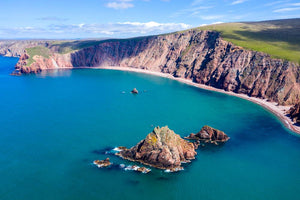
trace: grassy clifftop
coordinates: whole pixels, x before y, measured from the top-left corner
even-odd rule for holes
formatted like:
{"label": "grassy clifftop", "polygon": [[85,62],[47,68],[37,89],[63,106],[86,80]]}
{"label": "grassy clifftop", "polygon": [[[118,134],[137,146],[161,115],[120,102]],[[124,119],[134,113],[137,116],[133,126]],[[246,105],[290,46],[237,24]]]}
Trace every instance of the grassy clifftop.
{"label": "grassy clifftop", "polygon": [[27,65],[30,66],[34,61],[33,57],[36,55],[42,56],[46,58],[49,58],[50,54],[50,49],[47,48],[43,46],[34,46],[36,47],[26,48],[26,51],[29,56],[28,62]]}
{"label": "grassy clifftop", "polygon": [[228,23],[205,26],[197,28],[199,30],[214,30],[220,32],[223,39],[229,41],[238,46],[244,47],[244,48],[257,51],[264,52],[270,55],[275,58],[279,58],[295,62],[300,64],[300,18],[296,19],[277,20],[258,22],[236,23]]}
{"label": "grassy clifftop", "polygon": [[[278,58],[294,62],[300,64],[300,18],[296,19],[290,19],[256,22],[234,23],[227,23],[205,26],[194,28],[197,30],[211,30],[220,32],[223,39],[243,48],[256,51],[264,52],[270,55],[274,58]],[[49,47],[39,47],[41,46],[26,49],[30,56],[29,64],[33,62],[32,57],[35,55],[43,55],[44,57],[48,57],[51,51],[57,52],[62,54],[67,53],[91,46],[98,45],[104,42],[140,40],[146,37],[136,37],[137,38],[119,39],[109,39],[87,40],[69,40],[55,41],[49,42]],[[150,37],[152,36],[145,36]]]}

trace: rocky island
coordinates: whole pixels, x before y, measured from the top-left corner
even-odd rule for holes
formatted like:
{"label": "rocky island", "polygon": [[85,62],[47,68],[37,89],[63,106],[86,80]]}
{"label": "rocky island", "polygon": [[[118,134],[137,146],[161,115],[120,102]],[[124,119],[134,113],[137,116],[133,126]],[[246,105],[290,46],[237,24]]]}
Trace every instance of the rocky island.
{"label": "rocky island", "polygon": [[184,168],[180,165],[183,163],[189,162],[194,159],[197,154],[195,150],[195,146],[194,144],[183,139],[177,134],[166,126],[164,127],[157,127],[150,133],[149,133],[145,139],[141,141],[136,145],[129,149],[123,148],[118,149],[121,151],[115,154],[127,160],[139,162],[146,165],[161,169],[172,171],[178,171]]}
{"label": "rocky island", "polygon": [[207,126],[203,126],[201,130],[199,132],[195,134],[192,133],[188,136],[184,138],[191,140],[196,140],[200,142],[216,144],[217,145],[221,143],[223,143],[229,140],[230,138],[222,131],[218,130],[206,125]]}

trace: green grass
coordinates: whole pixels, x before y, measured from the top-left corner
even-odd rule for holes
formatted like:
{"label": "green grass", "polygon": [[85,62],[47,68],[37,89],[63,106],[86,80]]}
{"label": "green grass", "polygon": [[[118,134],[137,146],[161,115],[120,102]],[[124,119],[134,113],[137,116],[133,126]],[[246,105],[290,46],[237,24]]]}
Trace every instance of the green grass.
{"label": "green grass", "polygon": [[27,66],[30,66],[34,61],[33,57],[36,55],[42,56],[46,58],[49,58],[50,54],[50,49],[47,48],[42,46],[34,46],[36,47],[28,48],[26,50],[27,54],[30,56],[27,63]]}
{"label": "green grass", "polygon": [[[287,19],[285,20],[278,20],[259,22],[232,23],[228,23],[198,27],[197,30],[212,30],[220,32],[223,39],[243,48],[256,51],[264,52],[270,55],[274,58],[278,58],[291,61],[300,64],[300,19]],[[81,49],[97,45],[106,42],[128,42],[126,41],[135,42],[153,36],[144,36],[146,37],[127,38],[129,39],[83,40],[55,41],[49,46],[49,49],[40,46],[26,49],[30,56],[29,63],[30,65],[33,61],[33,55],[41,55],[47,58],[52,50],[62,54],[69,53]],[[181,54],[183,55],[188,52],[189,48]],[[166,33],[161,35],[167,35]]]}
{"label": "green grass", "polygon": [[81,40],[63,41],[59,41],[53,42],[50,48],[54,48],[57,49],[58,52],[62,54],[69,53],[73,51],[74,51],[85,48],[101,44],[101,43],[110,42],[119,42],[134,41],[138,41],[143,39],[146,37],[152,37],[150,36],[147,36],[143,37],[139,37],[123,39],[114,39],[96,40]]}
{"label": "green grass", "polygon": [[205,26],[197,28],[199,30],[212,30],[220,32],[223,39],[233,43],[234,44],[243,48],[257,51],[264,52],[270,55],[274,58],[278,58],[291,61],[300,64],[300,19],[290,19],[286,20],[279,20],[260,22],[236,23],[228,23]]}

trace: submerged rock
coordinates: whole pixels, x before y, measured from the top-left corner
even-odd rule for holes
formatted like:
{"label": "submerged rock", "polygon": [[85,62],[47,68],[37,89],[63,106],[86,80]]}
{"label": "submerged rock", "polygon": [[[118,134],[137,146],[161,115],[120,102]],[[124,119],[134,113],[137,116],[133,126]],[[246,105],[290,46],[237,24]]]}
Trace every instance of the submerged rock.
{"label": "submerged rock", "polygon": [[203,126],[201,130],[198,133],[194,134],[192,133],[188,136],[184,138],[192,140],[202,141],[206,143],[211,143],[216,144],[223,143],[229,140],[230,139],[224,132],[213,128],[209,126]]}
{"label": "submerged rock", "polygon": [[176,134],[166,126],[161,128],[157,127],[150,133],[149,133],[145,139],[141,141],[135,146],[129,149],[122,148],[123,150],[115,154],[123,158],[131,161],[135,161],[151,166],[162,169],[167,169],[171,171],[177,171],[183,169],[180,165],[184,162],[188,162],[195,158],[196,153],[194,144],[183,139],[177,134]]}
{"label": "submerged rock", "polygon": [[93,165],[94,163],[97,167],[101,168],[106,167],[108,167],[113,164],[111,163],[109,158],[104,159],[106,160],[97,160],[93,161]]}
{"label": "submerged rock", "polygon": [[131,93],[136,94],[138,94],[138,91],[135,87],[131,92]]}
{"label": "submerged rock", "polygon": [[140,167],[136,165],[131,165],[133,166],[130,165],[124,168],[126,170],[130,170],[139,172],[144,173],[149,173],[151,170],[145,167]]}

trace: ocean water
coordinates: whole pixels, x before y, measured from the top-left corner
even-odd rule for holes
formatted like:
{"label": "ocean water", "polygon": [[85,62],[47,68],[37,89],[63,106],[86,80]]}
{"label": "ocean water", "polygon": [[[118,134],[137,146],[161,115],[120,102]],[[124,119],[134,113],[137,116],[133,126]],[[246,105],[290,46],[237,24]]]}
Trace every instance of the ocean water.
{"label": "ocean water", "polygon": [[[18,59],[0,57],[0,200],[71,199],[131,199],[204,199],[208,200],[221,199],[227,200],[242,199],[279,199],[299,199],[300,171],[300,138],[287,130],[277,118],[260,106],[242,99],[192,87],[176,81],[144,74],[109,70],[80,69],[76,70],[51,71],[38,75],[29,75],[17,77],[9,75]],[[227,133],[231,138],[225,145],[213,147],[209,146],[199,149],[197,157],[192,163],[185,165],[185,170],[177,173],[167,173],[154,169],[148,174],[141,174],[116,168],[99,169],[91,164],[93,160],[110,157],[114,164],[133,164],[113,156],[104,154],[105,150],[121,145],[129,147],[134,145],[145,137],[156,126],[168,126],[182,136],[199,131],[203,125],[210,125]],[[141,92],[137,95],[133,95],[129,92],[135,87]]]}

